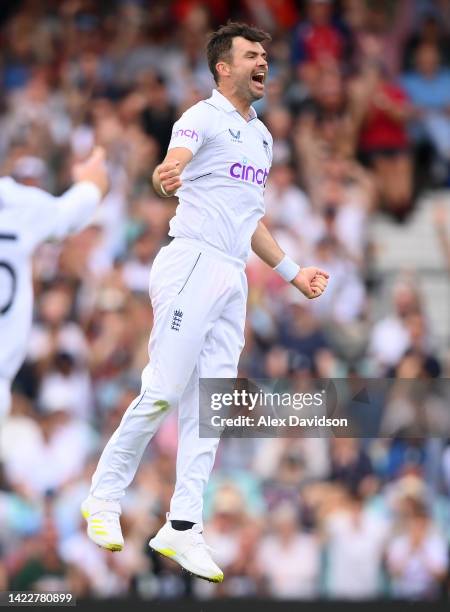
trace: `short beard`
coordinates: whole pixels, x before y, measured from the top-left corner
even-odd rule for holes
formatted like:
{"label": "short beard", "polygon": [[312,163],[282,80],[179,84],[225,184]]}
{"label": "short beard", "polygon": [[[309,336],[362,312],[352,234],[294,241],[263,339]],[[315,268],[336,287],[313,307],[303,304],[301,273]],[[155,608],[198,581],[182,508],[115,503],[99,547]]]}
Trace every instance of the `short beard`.
{"label": "short beard", "polygon": [[252,98],[252,102],[258,101],[264,97],[264,93],[260,93],[262,94],[251,94]]}
{"label": "short beard", "polygon": [[264,97],[264,96],[263,92],[261,95],[256,94],[256,95],[251,91],[249,86],[247,82],[241,86],[238,83],[237,87],[237,91],[239,95],[243,98],[250,104]]}

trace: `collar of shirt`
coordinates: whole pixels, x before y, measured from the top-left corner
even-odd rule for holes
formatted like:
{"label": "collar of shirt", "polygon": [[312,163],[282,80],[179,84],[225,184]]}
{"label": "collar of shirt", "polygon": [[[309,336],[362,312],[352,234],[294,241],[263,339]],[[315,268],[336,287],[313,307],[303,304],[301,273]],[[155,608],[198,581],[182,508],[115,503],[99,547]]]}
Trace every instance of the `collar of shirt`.
{"label": "collar of shirt", "polygon": [[[222,109],[227,112],[239,112],[227,98],[216,89],[214,89],[212,93],[211,101],[213,105],[217,107]],[[257,114],[254,108],[250,106],[250,120],[256,119]]]}

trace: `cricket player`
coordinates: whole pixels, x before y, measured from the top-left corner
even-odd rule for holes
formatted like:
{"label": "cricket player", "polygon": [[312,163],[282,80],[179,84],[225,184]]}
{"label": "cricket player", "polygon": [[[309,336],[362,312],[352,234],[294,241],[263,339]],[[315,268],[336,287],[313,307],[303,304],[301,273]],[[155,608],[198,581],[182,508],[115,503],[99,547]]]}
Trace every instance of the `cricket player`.
{"label": "cricket player", "polygon": [[163,196],[178,195],[179,204],[170,224],[171,243],[160,250],[152,266],[149,291],[154,311],[154,323],[149,342],[149,363],[143,371],[141,393],[127,409],[119,426],[105,447],[93,477],[90,495],[82,504],[82,512],[88,523],[88,535],[97,544],[109,550],[121,550],[124,544],[120,524],[120,500],[134,477],[145,448],[169,410],[179,407],[179,438],[176,485],[166,523],[150,542],[150,547],[177,562],[192,574],[213,582],[222,582],[223,573],[213,560],[202,536],[202,510],[204,489],[213,466],[218,439],[199,439],[198,377],[233,378],[237,376],[238,360],[243,347],[247,292],[245,268],[250,248],[308,298],[318,297],[326,289],[328,274],[314,267],[302,269],[285,255],[261,221],[264,214],[264,190],[272,159],[272,137],[250,104],[264,95],[268,66],[266,53],[261,43],[270,39],[270,35],[244,24],[228,23],[212,35],[207,47],[208,63],[217,85],[211,97],[196,104],[186,111],[174,126],[167,156],[153,174],[153,186]]}
{"label": "cricket player", "polygon": [[32,321],[33,296],[32,283],[32,254],[36,247],[47,239],[62,239],[70,233],[79,231],[89,222],[98,204],[106,192],[108,181],[103,149],[97,148],[85,162],[75,165],[73,171],[75,184],[60,197],[55,197],[38,188],[21,184],[9,177],[0,178],[0,383],[0,422],[6,417],[10,407],[10,385],[26,356],[28,339]]}

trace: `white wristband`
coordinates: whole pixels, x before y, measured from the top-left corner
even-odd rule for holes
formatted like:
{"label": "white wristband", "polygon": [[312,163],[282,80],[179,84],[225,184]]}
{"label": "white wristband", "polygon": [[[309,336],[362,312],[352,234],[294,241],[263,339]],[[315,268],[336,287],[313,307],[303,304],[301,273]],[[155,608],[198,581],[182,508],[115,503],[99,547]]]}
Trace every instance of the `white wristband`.
{"label": "white wristband", "polygon": [[300,266],[291,259],[286,254],[279,264],[273,268],[285,281],[290,282],[295,278],[300,270]]}

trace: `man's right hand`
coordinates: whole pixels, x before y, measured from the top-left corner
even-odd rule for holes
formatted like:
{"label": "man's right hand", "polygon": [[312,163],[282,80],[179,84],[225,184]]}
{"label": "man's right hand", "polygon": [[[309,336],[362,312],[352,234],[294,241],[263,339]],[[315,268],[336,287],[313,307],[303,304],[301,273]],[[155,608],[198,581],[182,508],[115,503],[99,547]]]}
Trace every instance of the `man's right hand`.
{"label": "man's right hand", "polygon": [[170,196],[175,194],[177,190],[181,187],[182,183],[180,176],[181,172],[180,162],[176,160],[168,160],[161,163],[156,169],[157,176],[160,184],[166,193],[162,192],[162,194]]}
{"label": "man's right hand", "polygon": [[72,173],[74,182],[88,181],[94,183],[99,189],[103,197],[105,196],[109,188],[109,184],[105,159],[105,150],[101,147],[96,147],[88,158],[83,162],[78,163],[73,166]]}

